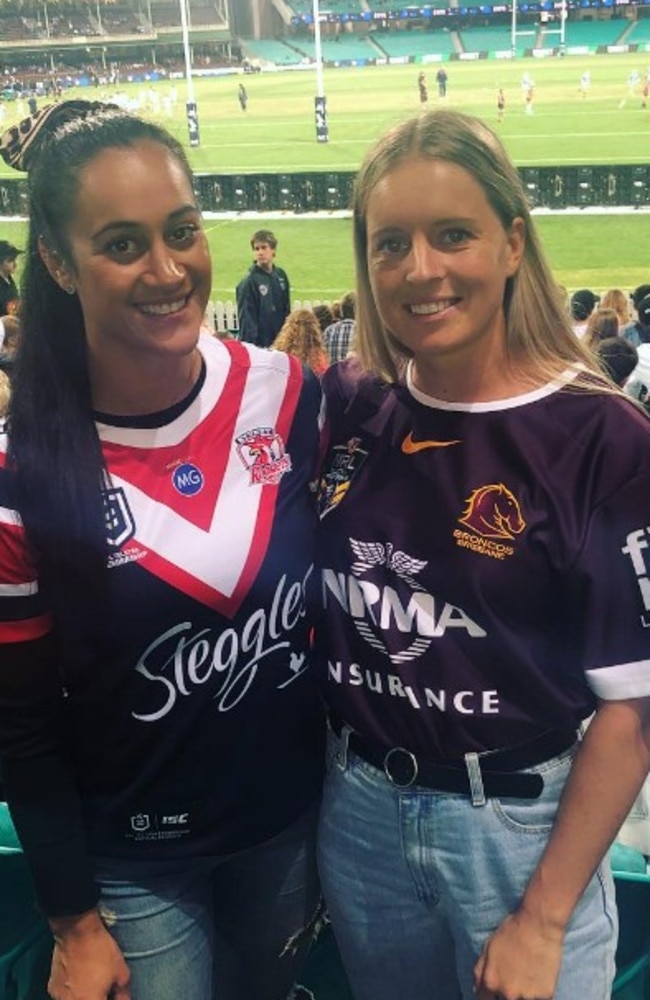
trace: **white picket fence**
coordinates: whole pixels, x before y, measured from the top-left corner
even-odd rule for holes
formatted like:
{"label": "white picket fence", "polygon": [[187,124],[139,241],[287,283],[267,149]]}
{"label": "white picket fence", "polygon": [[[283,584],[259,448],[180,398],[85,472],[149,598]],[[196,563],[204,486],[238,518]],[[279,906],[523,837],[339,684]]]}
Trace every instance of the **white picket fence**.
{"label": "white picket fence", "polygon": [[[226,301],[217,300],[209,302],[206,311],[206,324],[217,334],[236,334],[238,330],[238,324],[236,304],[230,300]],[[293,308],[311,308],[315,305],[321,304],[322,299],[312,301],[293,301]]]}

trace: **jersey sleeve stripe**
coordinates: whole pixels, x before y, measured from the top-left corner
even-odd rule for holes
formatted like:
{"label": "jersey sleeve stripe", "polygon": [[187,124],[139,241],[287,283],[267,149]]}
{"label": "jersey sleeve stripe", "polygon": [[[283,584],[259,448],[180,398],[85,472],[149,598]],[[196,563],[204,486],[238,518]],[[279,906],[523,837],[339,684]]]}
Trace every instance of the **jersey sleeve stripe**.
{"label": "jersey sleeve stripe", "polygon": [[[3,520],[2,511],[8,510],[3,507],[0,511],[0,583],[12,586],[25,584],[34,582],[34,568],[29,557],[24,530],[21,523],[17,519],[15,512],[9,512],[14,515],[11,520]],[[33,592],[39,590],[37,586]]]}
{"label": "jersey sleeve stripe", "polygon": [[0,583],[0,597],[23,597],[32,595],[38,593],[38,582],[34,580],[22,583]]}
{"label": "jersey sleeve stripe", "polygon": [[16,527],[21,524],[19,514],[14,510],[8,507],[0,505],[0,524]]}
{"label": "jersey sleeve stripe", "polygon": [[650,660],[643,660],[594,669],[586,671],[586,678],[593,692],[600,698],[604,700],[623,700],[650,696]]}
{"label": "jersey sleeve stripe", "polygon": [[32,641],[48,634],[52,628],[52,617],[50,612],[36,617],[27,619],[23,621],[0,622],[0,645],[5,644]]}

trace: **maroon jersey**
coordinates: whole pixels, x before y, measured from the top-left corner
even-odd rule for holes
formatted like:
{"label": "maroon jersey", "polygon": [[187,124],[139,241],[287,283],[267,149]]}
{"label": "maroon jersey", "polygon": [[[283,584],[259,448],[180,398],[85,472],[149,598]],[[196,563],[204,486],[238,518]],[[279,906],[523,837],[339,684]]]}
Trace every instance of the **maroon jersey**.
{"label": "maroon jersey", "polygon": [[650,422],[634,406],[618,396],[574,391],[563,382],[496,403],[450,404],[423,395],[410,383],[386,387],[345,364],[331,368],[324,379],[332,434],[320,486],[324,622],[318,630],[318,651],[326,697],[337,714],[365,736],[435,758],[512,745],[552,728],[580,723],[595,707],[595,696],[612,700],[650,695]]}

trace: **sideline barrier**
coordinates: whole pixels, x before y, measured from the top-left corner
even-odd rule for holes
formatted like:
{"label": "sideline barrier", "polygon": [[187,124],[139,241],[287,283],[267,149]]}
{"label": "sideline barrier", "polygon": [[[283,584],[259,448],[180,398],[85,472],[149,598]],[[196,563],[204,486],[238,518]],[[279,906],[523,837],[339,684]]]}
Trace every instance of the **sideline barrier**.
{"label": "sideline barrier", "polygon": [[[355,173],[347,170],[326,173],[238,174],[196,174],[196,194],[202,211],[209,213],[237,213],[252,212],[263,214],[279,211],[297,213],[332,212],[350,209]],[[594,206],[639,208],[650,205],[650,166],[643,164],[543,167],[521,167],[519,171],[532,208],[565,209],[571,207],[585,208]],[[27,182],[23,178],[0,180],[0,216],[27,217]]]}

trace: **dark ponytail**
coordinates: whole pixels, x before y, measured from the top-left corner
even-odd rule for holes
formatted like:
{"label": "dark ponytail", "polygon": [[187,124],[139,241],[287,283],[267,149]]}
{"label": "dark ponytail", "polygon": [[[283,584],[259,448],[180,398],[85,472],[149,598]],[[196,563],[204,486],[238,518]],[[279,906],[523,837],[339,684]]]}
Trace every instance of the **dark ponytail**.
{"label": "dark ponytail", "polygon": [[[93,414],[83,317],[78,297],[61,289],[49,274],[38,249],[41,243],[74,269],[68,235],[69,225],[75,214],[80,171],[101,152],[110,148],[127,148],[144,139],[159,142],[174,154],[191,180],[191,170],[182,147],[169,133],[156,125],[109,106],[80,101],[65,102],[39,114],[34,128],[28,129],[29,120],[5,134],[0,144],[3,157],[18,169],[28,168],[29,232],[21,298],[22,337],[16,359],[12,399],[9,412],[10,462],[15,468],[19,507],[31,546],[45,576],[57,582],[73,573],[91,581],[103,578],[107,552],[102,488],[106,485],[106,472]],[[19,143],[22,127],[25,140],[24,150]]]}

